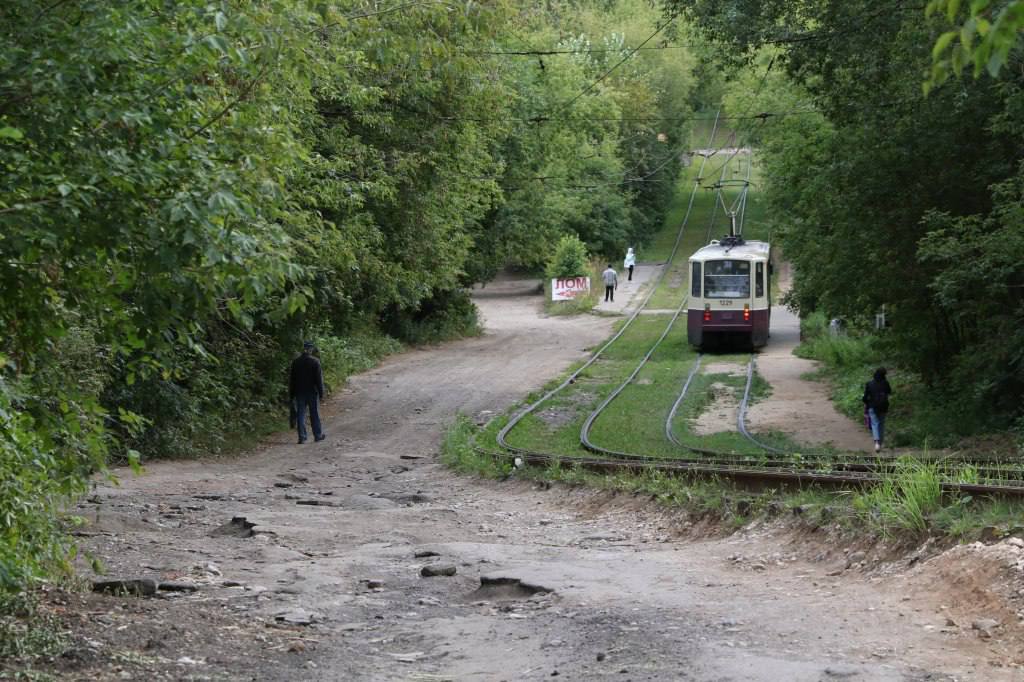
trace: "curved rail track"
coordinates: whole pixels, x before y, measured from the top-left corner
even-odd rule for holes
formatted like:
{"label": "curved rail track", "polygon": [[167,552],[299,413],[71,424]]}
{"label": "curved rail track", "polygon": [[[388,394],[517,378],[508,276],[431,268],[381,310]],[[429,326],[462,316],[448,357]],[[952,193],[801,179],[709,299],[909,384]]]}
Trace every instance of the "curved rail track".
{"label": "curved rail track", "polygon": [[[703,355],[698,355],[665,420],[664,433],[666,440],[680,450],[680,456],[656,456],[610,449],[596,444],[590,436],[594,423],[635,379],[673,329],[687,302],[685,294],[661,334],[626,378],[589,414],[580,431],[580,446],[596,456],[579,457],[531,450],[511,445],[507,437],[525,417],[573,383],[624,335],[644,310],[665,279],[676,257],[693,208],[695,199],[709,155],[704,155],[670,255],[661,274],[651,286],[640,304],[617,332],[561,383],[515,414],[497,435],[497,443],[506,451],[501,453],[479,450],[495,457],[519,457],[528,464],[579,466],[598,471],[657,471],[676,474],[710,475],[763,483],[811,483],[846,486],[865,486],[884,482],[895,462],[890,458],[827,452],[794,453],[760,442],[745,426],[755,368],[754,356],[747,363],[745,386],[737,417],[737,430],[759,450],[759,454],[744,454],[700,448],[682,443],[674,432],[673,424],[702,363]],[[944,491],[977,494],[1024,495],[1024,478],[1017,470],[1015,479],[1008,478],[1009,471],[999,469],[1000,462],[976,461],[960,458],[956,464],[973,464],[974,480],[942,482]],[[717,114],[708,148],[713,144],[718,125]]]}

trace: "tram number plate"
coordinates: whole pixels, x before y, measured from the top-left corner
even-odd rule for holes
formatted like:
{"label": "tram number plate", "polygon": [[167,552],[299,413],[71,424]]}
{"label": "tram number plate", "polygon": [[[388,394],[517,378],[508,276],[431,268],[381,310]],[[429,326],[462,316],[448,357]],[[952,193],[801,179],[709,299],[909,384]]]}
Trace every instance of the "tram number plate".
{"label": "tram number plate", "polygon": [[734,317],[732,312],[723,312],[721,315],[721,319],[726,320],[730,320]]}
{"label": "tram number plate", "polygon": [[723,306],[730,306],[734,303],[733,302],[732,300],[725,299],[718,301],[718,303]]}

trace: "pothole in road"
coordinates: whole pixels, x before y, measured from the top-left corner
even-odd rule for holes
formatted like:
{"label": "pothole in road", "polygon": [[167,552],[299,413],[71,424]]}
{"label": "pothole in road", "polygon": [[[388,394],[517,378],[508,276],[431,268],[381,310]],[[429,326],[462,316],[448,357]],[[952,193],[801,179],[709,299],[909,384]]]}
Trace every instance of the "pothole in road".
{"label": "pothole in road", "polygon": [[480,576],[480,586],[467,597],[473,601],[502,601],[525,600],[537,594],[543,594],[554,593],[553,589],[541,585],[525,582],[518,578],[505,576]]}
{"label": "pothole in road", "polygon": [[242,538],[247,538],[252,537],[255,533],[254,529],[256,524],[247,520],[246,517],[236,516],[226,523],[220,526],[211,532],[211,536],[226,536]]}

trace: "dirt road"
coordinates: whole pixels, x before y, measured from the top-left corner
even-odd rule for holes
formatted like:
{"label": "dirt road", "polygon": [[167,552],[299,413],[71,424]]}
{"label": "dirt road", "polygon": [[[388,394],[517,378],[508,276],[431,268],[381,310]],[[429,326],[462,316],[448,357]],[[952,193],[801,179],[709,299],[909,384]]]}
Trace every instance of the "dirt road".
{"label": "dirt road", "polygon": [[[92,595],[83,604],[71,599],[80,648],[54,665],[69,679],[356,680],[888,680],[1021,679],[1019,633],[1014,614],[992,584],[1015,590],[1013,557],[1024,557],[1014,545],[984,564],[992,573],[961,603],[946,596],[949,586],[969,580],[977,555],[925,557],[911,570],[872,562],[871,547],[863,558],[821,532],[800,538],[784,526],[757,526],[728,537],[703,537],[701,521],[661,511],[648,500],[510,481],[498,484],[454,476],[434,459],[443,423],[458,411],[485,418],[539,387],[607,334],[612,320],[592,316],[541,318],[539,296],[514,295],[516,283],[503,283],[478,297],[489,331],[480,338],[404,354],[357,378],[329,405],[326,442],[299,446],[285,433],[259,451],[235,460],[163,463],[150,466],[143,478],[124,475],[120,487],[103,484],[82,508],[86,548],[103,559],[114,576],[146,576],[174,581],[181,590],[153,599]],[[424,567],[456,569],[453,576],[421,577]],[[971,618],[993,618],[982,639]]]}

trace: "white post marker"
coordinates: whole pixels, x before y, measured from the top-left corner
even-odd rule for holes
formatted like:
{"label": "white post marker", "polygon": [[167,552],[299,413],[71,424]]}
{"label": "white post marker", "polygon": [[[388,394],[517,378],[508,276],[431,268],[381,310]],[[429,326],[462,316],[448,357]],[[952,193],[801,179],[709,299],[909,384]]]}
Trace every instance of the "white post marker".
{"label": "white post marker", "polygon": [[568,301],[588,294],[590,290],[590,277],[572,277],[570,278],[552,278],[551,283],[552,301]]}

